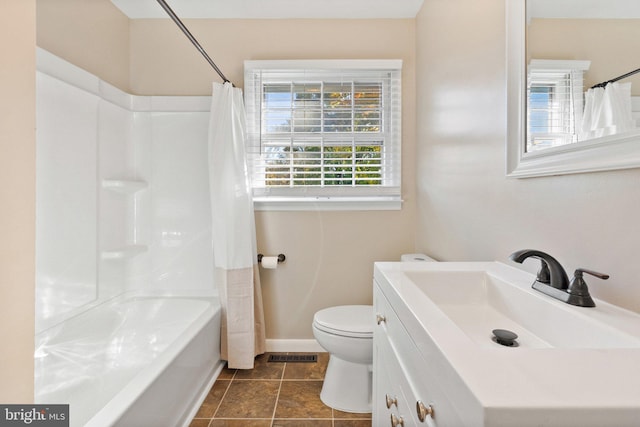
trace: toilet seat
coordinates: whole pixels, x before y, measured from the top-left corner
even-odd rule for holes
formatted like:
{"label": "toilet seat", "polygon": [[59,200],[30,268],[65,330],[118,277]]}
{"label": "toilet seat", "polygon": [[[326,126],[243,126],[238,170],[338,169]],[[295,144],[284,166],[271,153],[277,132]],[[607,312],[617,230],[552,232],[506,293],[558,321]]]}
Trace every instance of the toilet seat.
{"label": "toilet seat", "polygon": [[320,330],[331,334],[355,338],[372,338],[373,334],[373,310],[372,306],[358,305],[351,305],[349,306],[337,306],[324,309],[315,313],[313,325]]}

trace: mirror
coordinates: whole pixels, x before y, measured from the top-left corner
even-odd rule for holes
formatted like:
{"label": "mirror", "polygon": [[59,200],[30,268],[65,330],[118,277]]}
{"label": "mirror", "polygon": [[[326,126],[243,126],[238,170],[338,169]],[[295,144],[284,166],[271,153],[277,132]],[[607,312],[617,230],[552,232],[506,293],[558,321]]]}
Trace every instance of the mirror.
{"label": "mirror", "polygon": [[615,86],[622,91],[629,106],[625,122],[603,123],[602,119],[594,120],[593,111],[602,111],[601,104],[594,104],[593,93],[602,94],[606,89],[588,90],[593,86],[640,68],[640,60],[636,53],[640,44],[640,2],[631,0],[506,0],[507,20],[507,92],[508,98],[507,175],[511,177],[530,177],[640,167],[640,130],[637,125],[640,114],[640,72],[607,87],[607,91]]}

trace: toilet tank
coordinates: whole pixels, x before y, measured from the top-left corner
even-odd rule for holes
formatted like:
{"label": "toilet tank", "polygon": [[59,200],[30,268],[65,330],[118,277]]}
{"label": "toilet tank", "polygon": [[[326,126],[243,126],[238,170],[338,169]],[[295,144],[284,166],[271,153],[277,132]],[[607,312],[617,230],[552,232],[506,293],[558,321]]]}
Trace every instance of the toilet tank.
{"label": "toilet tank", "polygon": [[410,254],[402,254],[401,257],[401,262],[437,262],[436,260],[424,254],[418,253],[414,253]]}

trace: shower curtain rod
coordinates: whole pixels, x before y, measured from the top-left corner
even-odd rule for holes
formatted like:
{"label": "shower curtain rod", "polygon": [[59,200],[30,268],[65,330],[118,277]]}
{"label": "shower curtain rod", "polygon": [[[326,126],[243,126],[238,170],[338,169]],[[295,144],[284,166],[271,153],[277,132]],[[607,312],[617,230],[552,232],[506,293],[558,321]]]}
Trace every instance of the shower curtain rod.
{"label": "shower curtain rod", "polygon": [[209,63],[224,82],[225,83],[230,82],[218,67],[183,23],[178,17],[175,13],[164,0],[156,0],[162,7],[165,11],[191,42],[198,50]]}
{"label": "shower curtain rod", "polygon": [[591,87],[592,89],[600,87],[604,88],[607,84],[615,82],[631,76],[635,74],[640,73],[640,68],[615,78],[595,85]]}

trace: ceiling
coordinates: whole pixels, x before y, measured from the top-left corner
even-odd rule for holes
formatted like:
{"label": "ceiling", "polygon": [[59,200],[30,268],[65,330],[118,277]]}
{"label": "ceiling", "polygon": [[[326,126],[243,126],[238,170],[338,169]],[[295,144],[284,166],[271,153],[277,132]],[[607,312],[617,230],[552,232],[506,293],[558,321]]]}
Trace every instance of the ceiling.
{"label": "ceiling", "polygon": [[[408,18],[414,18],[425,0],[164,0],[180,18],[214,18],[279,19],[306,18],[342,19]],[[150,18],[167,18],[167,15],[156,0],[111,0],[113,4],[131,19]]]}
{"label": "ceiling", "polygon": [[590,19],[594,18],[615,19],[623,19],[640,18],[640,1],[636,0],[529,0],[527,3],[527,13],[530,18],[542,17],[547,18],[583,18]]}

